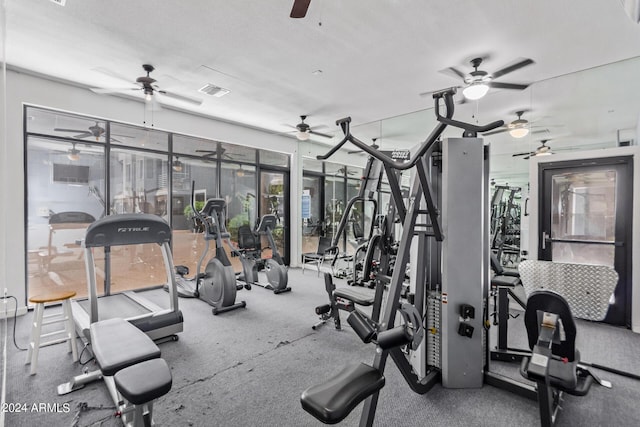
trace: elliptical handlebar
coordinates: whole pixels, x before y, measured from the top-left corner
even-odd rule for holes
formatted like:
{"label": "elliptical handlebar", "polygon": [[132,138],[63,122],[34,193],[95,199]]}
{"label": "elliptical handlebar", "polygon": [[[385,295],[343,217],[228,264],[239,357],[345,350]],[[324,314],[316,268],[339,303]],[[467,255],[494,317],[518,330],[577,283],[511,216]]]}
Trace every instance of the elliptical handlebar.
{"label": "elliptical handlebar", "polygon": [[192,181],[191,190],[191,194],[190,205],[195,217],[199,220],[206,226],[205,218],[202,216],[201,212],[198,211],[195,206],[195,180]]}
{"label": "elliptical handlebar", "polygon": [[[350,131],[350,126],[351,118],[347,117],[336,121],[336,125],[340,126],[345,135],[343,139],[327,153],[316,157],[319,160],[326,160],[342,147],[345,143],[350,142],[365,152],[381,161],[385,164],[397,170],[407,170],[413,167],[431,147],[438,139],[446,127],[448,125],[460,128],[464,130],[464,136],[474,136],[480,132],[485,132],[494,129],[503,125],[505,121],[499,120],[483,126],[479,126],[451,119],[453,118],[454,106],[453,96],[456,92],[456,87],[436,92],[433,94],[436,116],[439,123],[427,138],[421,145],[417,152],[406,162],[399,162],[394,160],[390,157],[353,136]],[[440,99],[443,99],[446,110],[445,116],[440,115]]]}

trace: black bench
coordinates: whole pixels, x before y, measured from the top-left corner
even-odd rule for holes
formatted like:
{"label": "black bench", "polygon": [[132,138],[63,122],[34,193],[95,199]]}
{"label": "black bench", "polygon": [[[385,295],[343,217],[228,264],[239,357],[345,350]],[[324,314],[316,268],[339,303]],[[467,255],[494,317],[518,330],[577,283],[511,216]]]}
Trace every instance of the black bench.
{"label": "black bench", "polygon": [[[101,371],[122,417],[123,423],[134,427],[152,425],[152,401],[165,394],[171,389],[172,381],[171,371],[164,359],[160,358],[160,350],[154,342],[142,331],[124,319],[115,318],[93,323],[90,327],[92,349]],[[126,400],[120,399],[120,395]]]}

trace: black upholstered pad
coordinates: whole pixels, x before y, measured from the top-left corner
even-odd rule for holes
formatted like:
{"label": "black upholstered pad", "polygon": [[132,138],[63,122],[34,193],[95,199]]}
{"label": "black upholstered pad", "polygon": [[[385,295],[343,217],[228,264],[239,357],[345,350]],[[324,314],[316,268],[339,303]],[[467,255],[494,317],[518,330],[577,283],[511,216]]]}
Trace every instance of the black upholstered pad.
{"label": "black upholstered pad", "polygon": [[[579,387],[578,364],[580,360],[578,350],[576,350],[576,356],[575,361],[571,362],[555,357],[549,360],[548,371],[549,382],[551,386],[565,391],[573,395],[573,391],[582,387]],[[529,374],[530,357],[526,357],[522,359],[521,368],[521,373],[524,377],[534,381],[538,381],[542,379],[536,376]],[[581,394],[579,389],[576,394]]]}
{"label": "black upholstered pad", "polygon": [[350,365],[324,383],[311,387],[304,391],[301,397],[302,407],[319,420],[327,424],[335,424],[341,421],[363,400],[381,389],[385,383],[385,378],[380,372],[372,367],[362,363]]}
{"label": "black upholstered pad", "polygon": [[366,306],[372,305],[374,301],[374,297],[371,293],[366,291],[362,289],[354,288],[341,288],[334,291],[334,296],[350,300],[359,305]]}
{"label": "black upholstered pad", "polygon": [[104,376],[112,376],[121,369],[148,360],[160,357],[160,349],[145,333],[124,319],[114,318],[91,324],[90,329],[92,350]]}
{"label": "black upholstered pad", "polygon": [[157,358],[130,366],[117,372],[114,377],[115,383],[118,390],[126,400],[135,405],[146,403],[166,394],[171,389],[172,383],[172,377],[170,369],[164,359]]}
{"label": "black upholstered pad", "polygon": [[497,275],[491,278],[491,285],[495,287],[495,286],[508,287],[514,287],[520,284],[521,282],[520,278],[515,276],[501,275]]}

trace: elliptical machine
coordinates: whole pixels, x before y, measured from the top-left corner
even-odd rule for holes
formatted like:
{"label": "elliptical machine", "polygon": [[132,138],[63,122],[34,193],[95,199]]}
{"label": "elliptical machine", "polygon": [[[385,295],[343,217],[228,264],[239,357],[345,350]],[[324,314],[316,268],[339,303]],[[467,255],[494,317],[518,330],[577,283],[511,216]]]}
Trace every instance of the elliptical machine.
{"label": "elliptical machine", "polygon": [[[203,236],[205,243],[205,247],[197,265],[196,275],[193,280],[184,277],[188,272],[188,268],[184,266],[176,266],[178,292],[179,296],[199,298],[213,307],[212,311],[214,315],[247,306],[245,301],[235,302],[237,290],[241,290],[243,286],[237,283],[234,270],[227,256],[223,246],[223,237],[228,239],[229,235],[224,226],[225,218],[226,203],[224,199],[209,198],[200,212],[194,207],[193,190],[192,183],[192,193],[191,206],[195,216],[204,227]],[[202,273],[202,265],[208,253],[211,239],[215,241],[216,252],[214,257],[209,260]],[[244,286],[248,290],[252,287],[248,284]]]}
{"label": "elliptical machine", "polygon": [[[238,239],[241,249],[236,251],[241,261],[243,272],[240,278],[248,285],[257,285],[273,291],[276,294],[292,291],[288,284],[288,270],[283,261],[273,237],[272,230],[276,227],[277,221],[276,215],[272,214],[267,214],[262,217],[259,223],[254,231],[249,230],[243,234],[240,229]],[[264,235],[268,238],[269,245],[272,251],[272,257],[268,259],[261,259],[260,235]],[[260,283],[258,279],[258,272],[263,269],[267,276],[268,284]]]}
{"label": "elliptical machine", "polygon": [[[224,227],[226,203],[224,199],[214,198],[207,200],[202,210],[196,213],[196,217],[205,225],[205,233],[206,249],[199,261],[196,274],[197,284],[195,296],[205,301],[214,307],[212,311],[214,315],[247,306],[245,301],[235,302],[237,290],[241,290],[243,286],[237,284],[234,270],[227,256],[223,246],[223,238],[228,238],[229,234]],[[209,240],[215,240],[216,255],[208,261],[203,274],[200,273],[202,261],[208,252]],[[250,291],[251,285],[247,284],[245,288]]]}

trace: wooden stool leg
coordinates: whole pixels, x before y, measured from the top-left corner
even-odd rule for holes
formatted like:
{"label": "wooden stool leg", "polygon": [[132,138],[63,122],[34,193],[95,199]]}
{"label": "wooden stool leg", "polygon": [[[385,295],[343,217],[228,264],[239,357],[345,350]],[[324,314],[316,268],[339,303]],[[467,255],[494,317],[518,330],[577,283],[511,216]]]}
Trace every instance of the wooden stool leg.
{"label": "wooden stool leg", "polygon": [[30,375],[34,375],[36,372],[40,346],[42,324],[43,320],[44,308],[44,304],[39,302],[36,306],[36,319],[34,325],[34,336],[32,342],[29,344],[33,346],[32,350],[31,365]]}
{"label": "wooden stool leg", "polygon": [[33,351],[33,345],[35,334],[35,330],[36,320],[38,316],[39,306],[38,304],[37,304],[33,314],[32,325],[31,323],[30,339],[29,339],[27,355],[26,357],[25,364],[30,364]]}
{"label": "wooden stool leg", "polygon": [[68,336],[69,342],[70,351],[72,354],[73,361],[76,362],[78,359],[76,337],[76,333],[69,299],[65,299],[62,304],[63,308],[63,313],[65,320],[65,329]]}

